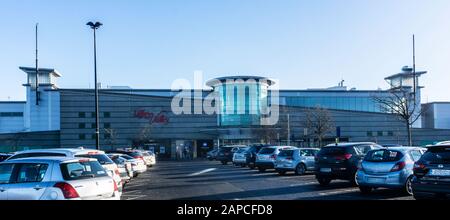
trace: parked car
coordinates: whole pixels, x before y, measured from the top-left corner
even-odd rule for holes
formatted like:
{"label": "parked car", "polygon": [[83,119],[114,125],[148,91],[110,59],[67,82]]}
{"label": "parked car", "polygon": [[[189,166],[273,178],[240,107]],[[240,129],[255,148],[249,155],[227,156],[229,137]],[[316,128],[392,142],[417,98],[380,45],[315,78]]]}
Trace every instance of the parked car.
{"label": "parked car", "polygon": [[247,163],[246,165],[251,169],[255,169],[256,167],[256,161],[257,155],[262,148],[270,146],[271,145],[261,144],[252,144],[249,149],[245,154]]}
{"label": "parked car", "polygon": [[238,166],[245,167],[247,163],[247,159],[246,154],[250,147],[243,147],[234,153],[233,158],[233,165]]}
{"label": "parked car", "polygon": [[120,157],[125,159],[132,164],[132,169],[133,177],[137,177],[138,175],[146,172],[147,171],[147,167],[143,161],[138,159],[136,159],[126,154],[121,154]]}
{"label": "parked car", "polygon": [[435,197],[447,197],[450,193],[450,145],[436,145],[438,146],[429,147],[428,150],[422,157],[414,166],[414,177],[412,180],[412,189],[414,198],[419,200],[424,199]]}
{"label": "parked car", "polygon": [[106,155],[104,151],[92,150],[81,147],[79,148],[68,148],[46,149],[29,150],[17,152],[14,155],[7,159],[7,161],[12,160],[24,158],[41,157],[72,157],[92,158],[97,159],[100,164],[108,171],[107,173],[115,180],[118,186],[120,192],[122,192],[122,187],[123,189],[122,183],[117,165]]}
{"label": "parked car", "polygon": [[380,149],[369,151],[360,165],[357,176],[357,180],[361,193],[366,194],[372,192],[372,190],[380,187],[387,188],[401,189],[407,194],[412,195],[412,191],[411,184],[413,176],[413,171],[414,163],[418,161],[426,151],[428,149],[415,147],[395,147],[387,149]]}
{"label": "parked car", "polygon": [[155,154],[151,151],[142,151],[143,157],[144,160],[147,166],[152,167],[156,164],[156,158]]}
{"label": "parked car", "polygon": [[108,154],[108,156],[118,167],[121,179],[124,186],[133,178],[133,174],[131,162],[129,162],[125,159],[121,157],[119,156],[121,155]]}
{"label": "parked car", "polygon": [[108,175],[106,170],[102,167],[96,159],[87,158],[53,157],[35,157],[31,158],[24,158],[6,161],[0,164],[0,200],[120,200],[120,194],[116,182]]}
{"label": "parked car", "polygon": [[327,146],[322,148],[317,155],[315,159],[316,165],[316,178],[320,185],[324,186],[328,185],[331,181],[336,179],[349,180],[352,184],[357,185],[357,175],[358,165],[369,151],[379,149],[383,149],[383,147],[377,144],[373,143],[351,143],[331,144]]}
{"label": "parked car", "polygon": [[276,162],[275,168],[277,172],[281,175],[285,175],[286,172],[293,171],[297,175],[304,175],[308,171],[315,171],[315,157],[320,149],[312,148],[303,148],[299,149],[291,149],[281,150],[277,157]]}
{"label": "parked car", "polygon": [[0,154],[0,162],[4,161],[13,155],[11,154]]}
{"label": "parked car", "polygon": [[276,161],[278,155],[281,150],[293,149],[297,149],[295,147],[283,146],[273,146],[269,147],[265,147],[261,149],[257,155],[255,165],[258,169],[260,172],[264,172],[268,169],[275,169],[275,165]]}
{"label": "parked car", "polygon": [[140,160],[146,164],[143,153],[141,151],[133,150],[117,150],[115,151],[107,151],[107,153],[112,153],[125,154],[135,159]]}
{"label": "parked car", "polygon": [[435,145],[450,145],[450,141],[442,141],[444,142],[440,142]]}
{"label": "parked car", "polygon": [[402,145],[398,144],[383,144],[385,145],[381,145],[386,148],[398,147],[402,147]]}
{"label": "parked car", "polygon": [[220,148],[217,154],[217,160],[221,162],[223,165],[227,165],[228,163],[233,161],[233,154],[241,148],[245,147],[247,146],[239,146],[235,145],[237,146],[224,146]]}
{"label": "parked car", "polygon": [[214,150],[209,151],[207,154],[206,158],[211,161],[213,161],[217,159],[217,154],[219,150],[218,149],[214,149]]}

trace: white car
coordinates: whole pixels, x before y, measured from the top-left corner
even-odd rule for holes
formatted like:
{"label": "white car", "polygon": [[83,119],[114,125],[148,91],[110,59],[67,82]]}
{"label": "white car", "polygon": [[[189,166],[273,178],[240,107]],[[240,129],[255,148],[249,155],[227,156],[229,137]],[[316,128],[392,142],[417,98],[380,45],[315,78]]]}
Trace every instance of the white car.
{"label": "white car", "polygon": [[96,159],[88,158],[48,157],[35,157],[33,158],[27,158],[11,160],[6,161],[0,164],[0,200],[120,200],[120,194],[116,182],[108,175],[106,170],[102,167]]}
{"label": "white car", "polygon": [[85,149],[81,147],[79,148],[65,148],[47,149],[29,150],[17,152],[14,155],[7,159],[7,161],[19,159],[23,158],[44,157],[58,157],[81,158],[92,158],[97,159],[100,164],[101,164],[103,168],[108,171],[108,175],[110,175],[116,182],[118,184],[119,192],[122,192],[123,186],[121,179],[119,170],[117,165],[106,155],[104,151],[95,150],[89,149]]}
{"label": "white car", "polygon": [[156,159],[155,154],[151,151],[142,151],[143,157],[144,160],[147,166],[151,167],[155,165],[156,165]]}
{"label": "white car", "polygon": [[122,154],[121,157],[125,159],[129,162],[131,162],[133,174],[133,177],[137,177],[138,175],[146,172],[148,168],[147,167],[144,161],[140,159],[136,159],[128,155],[124,154]]}

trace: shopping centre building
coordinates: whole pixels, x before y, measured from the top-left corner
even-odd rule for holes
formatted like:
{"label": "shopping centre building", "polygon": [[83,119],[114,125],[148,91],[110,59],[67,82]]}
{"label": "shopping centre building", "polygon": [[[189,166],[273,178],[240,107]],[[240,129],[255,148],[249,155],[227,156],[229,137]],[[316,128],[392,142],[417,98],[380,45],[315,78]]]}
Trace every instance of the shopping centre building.
{"label": "shopping centre building", "polygon": [[[371,141],[383,144],[407,144],[406,126],[396,115],[384,112],[374,97],[386,97],[391,95],[391,89],[398,88],[410,89],[415,75],[417,81],[424,72],[413,73],[411,68],[404,67],[400,73],[386,77],[392,88],[387,90],[359,90],[345,87],[343,82],[335,87],[322,89],[286,90],[276,89],[276,82],[265,77],[247,76],[237,76],[217,78],[207,82],[208,90],[194,90],[180,91],[148,89],[135,89],[124,87],[101,88],[99,94],[101,148],[106,150],[118,148],[135,147],[143,147],[154,150],[162,157],[173,158],[179,157],[184,149],[188,149],[194,157],[201,157],[209,150],[220,145],[268,142],[275,144],[288,144],[296,146],[315,146],[319,142],[311,123],[311,117],[320,112],[329,127],[322,140],[324,144],[338,141]],[[10,152],[24,149],[66,147],[95,147],[95,126],[94,89],[70,89],[58,88],[56,80],[63,76],[54,69],[39,69],[39,85],[36,92],[36,69],[20,67],[27,75],[27,82],[23,85],[26,89],[26,102],[0,102],[0,152]],[[438,108],[442,103],[420,103],[420,89],[419,85],[416,98],[417,111],[428,105],[433,105],[434,112],[428,112],[414,125],[413,134],[414,145],[424,145],[450,139],[450,130],[446,123],[449,108]],[[275,118],[275,123],[266,124],[268,118]],[[214,110],[207,112],[206,102]],[[179,113],[176,107],[184,110]]]}

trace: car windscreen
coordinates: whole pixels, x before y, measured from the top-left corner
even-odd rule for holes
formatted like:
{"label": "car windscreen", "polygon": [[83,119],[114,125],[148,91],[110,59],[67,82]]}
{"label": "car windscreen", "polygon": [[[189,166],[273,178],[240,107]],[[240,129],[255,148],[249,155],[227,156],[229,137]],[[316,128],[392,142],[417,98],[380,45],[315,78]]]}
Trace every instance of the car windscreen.
{"label": "car windscreen", "polygon": [[370,162],[393,162],[398,161],[403,158],[404,154],[402,152],[394,150],[386,150],[382,149],[384,150],[378,150],[370,151],[366,156],[364,160]]}
{"label": "car windscreen", "polygon": [[76,157],[81,158],[90,158],[97,159],[99,163],[103,165],[110,164],[114,164],[114,163],[107,155],[103,154],[86,154],[84,155],[76,155]]}
{"label": "car windscreen", "polygon": [[283,157],[292,157],[294,154],[294,150],[284,150],[280,151],[280,152],[278,156]]}
{"label": "car windscreen", "polygon": [[239,149],[236,153],[244,153],[248,151],[250,149],[248,148],[243,148]]}
{"label": "car windscreen", "polygon": [[274,148],[262,148],[259,153],[260,154],[272,154],[274,153],[276,149]]}
{"label": "car windscreen", "polygon": [[108,175],[107,173],[103,168],[97,161],[90,161],[82,162],[84,161],[81,161],[77,162],[67,163],[61,164],[61,170],[64,180],[76,180],[92,178],[109,176]]}
{"label": "car windscreen", "polygon": [[450,163],[450,147],[432,147],[434,148],[429,148],[429,150],[422,156],[421,160],[428,161],[431,163]]}
{"label": "car windscreen", "polygon": [[324,147],[319,153],[319,155],[324,156],[341,155],[346,153],[346,149],[343,147]]}
{"label": "car windscreen", "polygon": [[144,155],[140,152],[135,152],[137,151],[128,153],[129,156],[134,157],[141,157]]}

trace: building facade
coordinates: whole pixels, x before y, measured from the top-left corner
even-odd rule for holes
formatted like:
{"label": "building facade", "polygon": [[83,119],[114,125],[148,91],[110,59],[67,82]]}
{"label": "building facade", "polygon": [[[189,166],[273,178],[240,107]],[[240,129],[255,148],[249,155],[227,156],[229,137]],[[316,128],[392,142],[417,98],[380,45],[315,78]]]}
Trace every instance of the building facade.
{"label": "building facade", "polygon": [[[329,117],[329,129],[323,136],[323,143],[334,143],[338,137],[340,141],[371,141],[383,144],[407,144],[407,135],[404,123],[398,119],[397,115],[383,112],[373,97],[385,97],[390,95],[391,90],[363,90],[349,89],[343,85],[326,89],[286,90],[277,90],[271,89],[275,82],[264,77],[246,76],[234,76],[214,79],[207,82],[210,90],[173,91],[169,90],[140,90],[120,87],[116,88],[100,89],[99,98],[101,148],[106,150],[131,147],[141,147],[153,150],[163,158],[181,158],[185,149],[194,157],[204,156],[206,152],[218,146],[230,144],[246,144],[264,142],[275,144],[288,144],[298,146],[318,146],[318,137],[309,123],[310,114],[321,107]],[[57,87],[56,81],[61,75],[53,69],[40,69],[39,85],[36,93],[35,78],[35,70],[28,68],[20,68],[29,76],[25,87],[27,91],[27,100],[23,102],[0,102],[0,151],[6,152],[24,149],[54,147],[95,147],[94,89],[65,89]],[[450,129],[419,128],[413,129],[414,145],[423,145],[450,139]],[[181,104],[183,108],[190,110],[181,114],[174,111],[173,104],[177,97],[188,102]],[[392,81],[398,81],[410,77],[409,69],[404,68],[401,73],[388,77]],[[203,105],[199,112],[195,103],[204,104],[208,99],[216,111],[207,113]],[[265,125],[263,119],[274,115],[278,114],[275,124]],[[402,82],[400,86],[392,82],[392,88],[402,86],[411,87]],[[271,112],[267,109],[277,109]]]}

